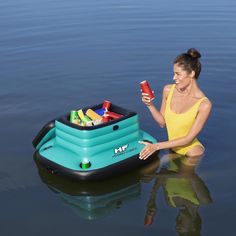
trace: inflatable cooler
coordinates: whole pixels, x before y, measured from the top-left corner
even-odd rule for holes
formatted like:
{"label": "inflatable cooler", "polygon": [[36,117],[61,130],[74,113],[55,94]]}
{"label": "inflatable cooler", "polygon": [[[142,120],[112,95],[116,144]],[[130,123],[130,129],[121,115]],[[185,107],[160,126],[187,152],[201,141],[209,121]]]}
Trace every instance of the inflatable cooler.
{"label": "inflatable cooler", "polygon": [[[154,144],[157,140],[147,133],[141,130],[139,126],[138,117],[137,113],[112,104],[110,108],[110,112],[114,112],[124,115],[120,118],[93,126],[81,126],[71,123],[69,113],[47,123],[39,132],[33,140],[33,144],[36,150],[35,157],[44,167],[52,173],[60,174],[77,179],[84,180],[92,180],[105,179],[115,175],[127,172],[135,168],[142,166],[156,158],[156,155],[152,155],[147,160],[139,160],[139,154],[145,145],[137,143],[141,140],[144,140]],[[96,110],[101,108],[102,104],[88,107],[83,109],[84,112],[88,109]]]}

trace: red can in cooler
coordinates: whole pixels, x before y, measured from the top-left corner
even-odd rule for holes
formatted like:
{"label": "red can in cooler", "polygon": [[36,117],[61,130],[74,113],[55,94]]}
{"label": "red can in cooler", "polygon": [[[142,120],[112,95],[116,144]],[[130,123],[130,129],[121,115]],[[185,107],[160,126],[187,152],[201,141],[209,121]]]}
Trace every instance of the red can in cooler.
{"label": "red can in cooler", "polygon": [[111,105],[111,102],[106,100],[104,100],[102,107],[103,108],[107,110],[105,111],[108,111]]}
{"label": "red can in cooler", "polygon": [[110,121],[110,119],[109,115],[105,114],[104,114],[102,119],[103,120],[101,121],[105,123]]}
{"label": "red can in cooler", "polygon": [[149,95],[150,99],[151,99],[155,98],[154,94],[150,87],[149,83],[145,80],[141,82],[140,85],[141,90],[143,93],[147,93]]}
{"label": "red can in cooler", "polygon": [[113,112],[106,111],[108,112],[104,113],[109,116],[109,117],[113,119],[117,119],[123,117],[123,115]]}

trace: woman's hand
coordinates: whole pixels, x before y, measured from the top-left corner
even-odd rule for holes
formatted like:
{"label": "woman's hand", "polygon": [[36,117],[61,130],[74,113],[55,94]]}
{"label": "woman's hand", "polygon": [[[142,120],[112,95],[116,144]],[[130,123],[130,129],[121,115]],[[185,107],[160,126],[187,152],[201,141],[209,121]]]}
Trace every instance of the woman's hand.
{"label": "woman's hand", "polygon": [[139,155],[139,159],[145,160],[146,159],[151,155],[158,150],[159,150],[159,148],[157,144],[153,144],[148,142],[143,141],[139,141],[140,144],[144,144],[145,146],[141,151]]}
{"label": "woman's hand", "polygon": [[[153,102],[151,102],[155,99],[153,98],[151,99],[147,93],[142,93],[142,101],[145,105],[149,106],[153,105]],[[154,91],[153,92],[154,94]]]}

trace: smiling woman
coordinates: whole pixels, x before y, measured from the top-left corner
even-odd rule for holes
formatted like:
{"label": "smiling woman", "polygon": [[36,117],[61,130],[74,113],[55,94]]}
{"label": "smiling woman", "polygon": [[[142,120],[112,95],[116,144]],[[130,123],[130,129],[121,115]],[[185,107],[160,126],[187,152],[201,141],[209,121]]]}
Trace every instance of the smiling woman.
{"label": "smiling woman", "polygon": [[155,106],[152,99],[146,94],[142,92],[142,101],[146,104],[155,120],[162,128],[166,126],[168,134],[168,141],[160,142],[156,144],[152,144],[144,142],[145,148],[140,153],[140,159],[146,159],[154,152],[161,149],[170,149],[179,154],[190,156],[199,156],[203,154],[205,149],[202,144],[198,141],[197,136],[203,128],[210,114],[212,105],[210,101],[198,86],[197,81],[201,71],[201,64],[199,60],[201,54],[196,49],[192,48],[186,52],[181,54],[175,58],[173,67],[175,84],[164,86],[162,102],[160,112]]}

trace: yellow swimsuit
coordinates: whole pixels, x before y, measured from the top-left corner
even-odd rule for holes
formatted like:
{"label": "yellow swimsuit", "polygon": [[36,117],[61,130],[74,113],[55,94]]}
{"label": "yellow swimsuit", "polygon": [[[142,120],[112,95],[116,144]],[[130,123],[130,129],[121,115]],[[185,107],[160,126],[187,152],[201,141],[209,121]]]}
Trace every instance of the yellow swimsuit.
{"label": "yellow swimsuit", "polygon": [[[185,112],[181,113],[178,114],[172,111],[170,106],[173,93],[175,88],[175,84],[173,84],[167,98],[165,113],[165,119],[168,135],[169,140],[171,140],[186,136],[191,128],[195,120],[199,107],[201,103],[204,99],[208,98],[204,97],[200,99],[189,109]],[[180,147],[176,148],[172,148],[172,150],[179,154],[184,155],[195,146],[201,146],[204,148],[202,144],[199,142],[197,138],[195,138],[190,144]]]}

